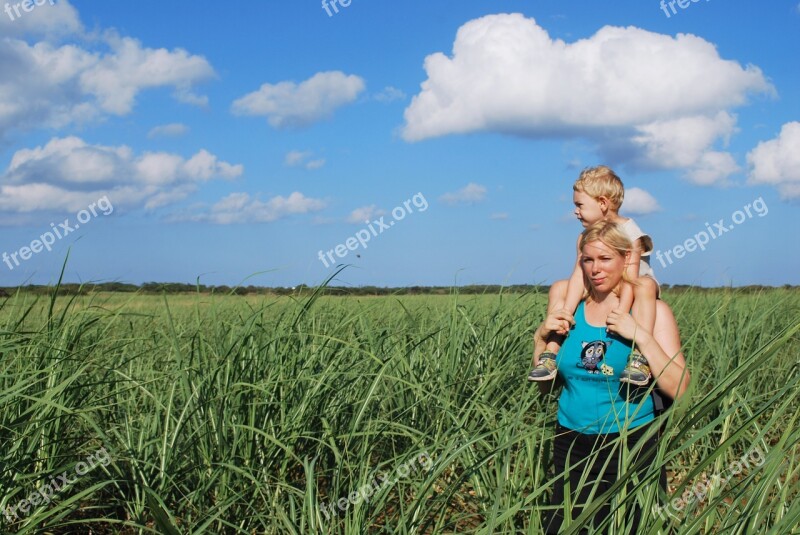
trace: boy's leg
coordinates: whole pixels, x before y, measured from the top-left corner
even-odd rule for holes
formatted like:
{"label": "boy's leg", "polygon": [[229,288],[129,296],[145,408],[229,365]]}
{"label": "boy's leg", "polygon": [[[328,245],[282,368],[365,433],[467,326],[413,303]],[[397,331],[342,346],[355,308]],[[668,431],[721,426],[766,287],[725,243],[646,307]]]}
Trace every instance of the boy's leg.
{"label": "boy's leg", "polygon": [[[528,381],[551,381],[555,379],[557,373],[557,369],[555,363],[555,357],[559,350],[562,337],[555,336],[551,336],[546,343],[545,351],[539,357],[538,365],[533,366],[528,375]],[[547,314],[564,307],[564,301],[567,293],[568,281],[557,281],[551,287],[548,296]]]}
{"label": "boy's leg", "polygon": [[651,276],[644,276],[638,278],[636,282],[633,286],[634,296],[634,300],[632,308],[632,315],[639,325],[650,333],[653,333],[656,320],[656,302],[658,295],[658,284]]}
{"label": "boy's leg", "polygon": [[[567,294],[568,280],[561,280],[555,282],[550,289],[548,297],[547,314],[549,314],[555,310],[563,309],[565,305],[565,299]],[[560,349],[562,338],[551,337],[546,346],[546,351],[547,351],[557,354]]]}
{"label": "boy's leg", "polygon": [[[640,327],[652,334],[655,326],[656,318],[656,303],[658,292],[658,286],[655,280],[647,275],[637,279],[635,284],[633,284],[634,298],[632,309],[632,315]],[[620,382],[641,386],[647,385],[651,377],[648,361],[634,347],[629,360],[620,377]]]}

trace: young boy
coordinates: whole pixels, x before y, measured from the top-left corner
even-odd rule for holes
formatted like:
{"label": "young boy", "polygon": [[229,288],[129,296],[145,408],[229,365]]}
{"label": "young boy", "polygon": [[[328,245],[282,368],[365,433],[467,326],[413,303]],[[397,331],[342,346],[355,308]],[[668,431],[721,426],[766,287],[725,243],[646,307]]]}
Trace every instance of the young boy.
{"label": "young boy", "polygon": [[[606,219],[621,226],[633,244],[630,262],[626,267],[626,281],[621,284],[619,310],[631,311],[634,318],[641,327],[652,333],[655,324],[656,302],[659,292],[659,287],[649,263],[649,256],[653,249],[653,243],[649,236],[643,233],[632,219],[620,216],[618,212],[624,197],[623,181],[606,165],[583,170],[573,187],[573,200],[576,207],[575,214],[585,229],[600,220]],[[584,294],[585,289],[582,269],[580,265],[581,251],[578,252],[575,268],[565,288],[563,281],[558,282],[551,288],[548,312],[562,309],[573,315]],[[557,375],[556,358],[560,345],[557,341],[549,340],[545,352],[539,356],[539,364],[528,375],[528,381],[546,381],[554,379]],[[647,361],[634,346],[628,365],[622,373],[619,381],[641,386],[647,385],[651,376]]]}

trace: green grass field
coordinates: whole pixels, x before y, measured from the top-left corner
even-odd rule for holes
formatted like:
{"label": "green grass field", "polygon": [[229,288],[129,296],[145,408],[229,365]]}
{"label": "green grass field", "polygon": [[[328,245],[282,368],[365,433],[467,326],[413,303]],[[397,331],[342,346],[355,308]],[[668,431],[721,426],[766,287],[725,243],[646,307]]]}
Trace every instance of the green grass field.
{"label": "green grass field", "polygon": [[[246,297],[193,294],[167,297],[111,294],[51,299],[21,293],[2,300],[0,350],[0,533],[233,533],[306,534],[541,533],[541,517],[552,487],[551,442],[557,405],[525,380],[531,357],[533,332],[544,314],[546,296],[535,294],[378,297]],[[612,533],[627,533],[625,514],[637,500],[647,508],[645,533],[699,533],[796,533],[800,522],[799,369],[800,292],[779,289],[756,293],[729,291],[666,293],[679,323],[693,381],[689,392],[668,418],[659,456],[669,469],[671,507],[654,513],[656,465],[633,493],[616,492],[605,498],[618,510],[611,520]],[[62,474],[72,475],[73,484],[47,495]],[[108,457],[86,470],[102,447]],[[575,523],[565,533],[578,533]]]}

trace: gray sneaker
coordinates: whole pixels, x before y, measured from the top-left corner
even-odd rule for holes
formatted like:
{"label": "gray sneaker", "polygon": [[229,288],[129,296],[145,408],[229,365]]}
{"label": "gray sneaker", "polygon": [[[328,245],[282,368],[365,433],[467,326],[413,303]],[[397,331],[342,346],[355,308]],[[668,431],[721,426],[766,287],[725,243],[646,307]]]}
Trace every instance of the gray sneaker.
{"label": "gray sneaker", "polygon": [[633,349],[630,359],[626,367],[622,372],[620,378],[620,382],[632,384],[638,386],[645,386],[650,382],[651,375],[648,361],[637,349]]}
{"label": "gray sneaker", "polygon": [[557,376],[556,354],[546,351],[539,356],[539,364],[531,370],[528,376],[528,381],[547,381],[552,380]]}

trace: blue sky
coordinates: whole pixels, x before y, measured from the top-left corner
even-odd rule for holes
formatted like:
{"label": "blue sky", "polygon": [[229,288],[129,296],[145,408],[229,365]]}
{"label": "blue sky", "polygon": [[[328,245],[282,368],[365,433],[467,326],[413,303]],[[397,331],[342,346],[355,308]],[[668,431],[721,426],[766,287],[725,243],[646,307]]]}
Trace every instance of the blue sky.
{"label": "blue sky", "polygon": [[651,263],[661,283],[703,285],[800,284],[800,252],[795,232],[800,194],[800,8],[798,1],[682,1],[628,0],[613,2],[493,1],[389,2],[357,0],[324,7],[318,2],[115,1],[41,0],[0,6],[0,158],[0,286],[55,282],[69,248],[68,281],[193,282],[277,286],[322,283],[338,263],[351,264],[334,284],[356,286],[548,283],[569,275],[580,225],[572,215],[571,188],[581,169],[600,164],[612,165],[627,186],[622,214],[634,217],[663,255]]}

